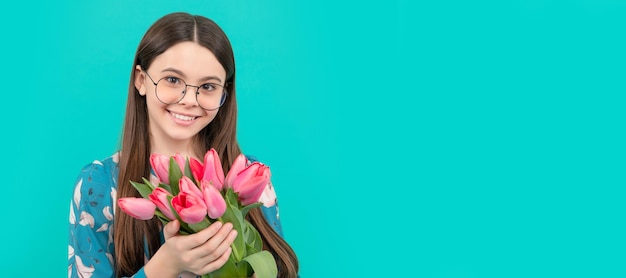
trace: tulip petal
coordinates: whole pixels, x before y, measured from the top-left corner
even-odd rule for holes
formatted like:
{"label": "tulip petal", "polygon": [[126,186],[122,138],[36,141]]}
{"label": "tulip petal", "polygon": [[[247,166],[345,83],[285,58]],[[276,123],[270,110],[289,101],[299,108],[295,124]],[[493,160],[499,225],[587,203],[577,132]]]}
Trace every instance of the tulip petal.
{"label": "tulip petal", "polygon": [[191,194],[198,198],[202,199],[202,193],[199,187],[189,178],[185,176],[184,176],[180,179],[179,184],[179,186],[180,192],[185,192],[189,194]]}
{"label": "tulip petal", "polygon": [[232,185],[235,192],[239,192],[238,187],[245,183],[249,180],[256,176],[258,176],[259,169],[260,169],[262,165],[258,162],[254,162],[241,171],[239,173],[235,178]]}
{"label": "tulip petal", "polygon": [[208,216],[212,219],[216,219],[222,216],[226,209],[226,204],[225,200],[217,188],[213,186],[209,181],[203,180],[201,184],[203,194],[207,209]]}
{"label": "tulip petal", "polygon": [[245,169],[248,162],[246,157],[242,154],[239,154],[233,163],[225,179],[225,187],[230,187],[232,188],[234,181],[238,174]]}
{"label": "tulip petal", "polygon": [[194,158],[190,158],[189,160],[190,166],[191,171],[194,178],[197,181],[201,180],[203,178],[204,170],[204,166],[201,162]]}
{"label": "tulip petal", "polygon": [[182,172],[184,172],[186,161],[186,160],[180,153],[176,153],[173,157],[177,164],[180,168]]}
{"label": "tulip petal", "polygon": [[193,224],[202,222],[207,214],[207,210],[206,205],[203,200],[196,197],[186,192],[180,192],[180,194],[174,197],[171,202],[173,207],[176,211],[182,221],[189,224]]}
{"label": "tulip petal", "polygon": [[160,154],[154,153],[150,155],[150,163],[153,170],[155,174],[159,179],[161,183],[169,184],[169,178],[168,174],[169,170],[169,157]]}
{"label": "tulip petal", "polygon": [[224,181],[224,174],[221,162],[219,157],[215,149],[211,148],[205,155],[204,160],[204,167],[203,180],[211,181],[213,185],[217,190],[221,191],[223,187]]}
{"label": "tulip petal", "polygon": [[263,177],[256,177],[249,181],[248,180],[248,184],[244,184],[241,191],[237,192],[239,199],[244,206],[254,203],[259,201],[265,187],[266,187],[267,183],[266,179]]}
{"label": "tulip petal", "polygon": [[172,220],[176,219],[171,209],[170,203],[168,197],[172,195],[166,190],[164,188],[158,187],[149,195],[149,199],[154,203],[161,213],[163,213],[168,219]]}
{"label": "tulip petal", "polygon": [[147,199],[142,198],[130,197],[127,197],[118,199],[118,204],[121,209],[126,213],[135,218],[142,220],[148,220],[153,218],[155,212],[156,206],[153,202]]}
{"label": "tulip petal", "polygon": [[244,206],[259,201],[260,197],[270,180],[271,173],[268,167],[262,163],[254,162],[244,169],[235,179],[232,186],[233,190],[238,193],[239,199]]}

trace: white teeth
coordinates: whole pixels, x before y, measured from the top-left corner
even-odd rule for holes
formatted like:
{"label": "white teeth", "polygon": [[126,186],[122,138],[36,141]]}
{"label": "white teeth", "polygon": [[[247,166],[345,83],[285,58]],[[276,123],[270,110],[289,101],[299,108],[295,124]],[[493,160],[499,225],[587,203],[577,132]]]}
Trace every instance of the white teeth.
{"label": "white teeth", "polygon": [[195,119],[195,117],[191,117],[178,114],[171,112],[172,115],[176,118],[180,120],[186,121],[190,121]]}

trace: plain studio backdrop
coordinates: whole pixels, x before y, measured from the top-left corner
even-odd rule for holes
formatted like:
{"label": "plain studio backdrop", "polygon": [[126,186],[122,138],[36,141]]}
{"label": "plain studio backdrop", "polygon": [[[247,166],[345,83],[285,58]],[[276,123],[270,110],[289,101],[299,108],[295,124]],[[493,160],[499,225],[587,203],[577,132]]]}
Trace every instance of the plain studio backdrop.
{"label": "plain studio backdrop", "polygon": [[112,154],[118,145],[133,56],[143,33],[158,18],[175,10],[204,15],[216,21],[228,35],[235,50],[239,112],[238,136],[244,152],[256,156],[271,167],[286,239],[299,255],[302,277],[626,277],[625,177],[626,2],[615,0],[401,1],[317,1],[12,1],[4,4],[0,12],[2,31],[2,135],[4,144],[2,171],[2,277],[65,277],[70,203],[75,180],[83,165]]}

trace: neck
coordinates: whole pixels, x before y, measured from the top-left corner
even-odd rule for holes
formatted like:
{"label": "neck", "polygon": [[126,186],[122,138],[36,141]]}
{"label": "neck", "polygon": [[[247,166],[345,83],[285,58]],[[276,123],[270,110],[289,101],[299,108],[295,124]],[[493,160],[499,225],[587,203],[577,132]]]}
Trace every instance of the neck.
{"label": "neck", "polygon": [[203,157],[198,157],[197,145],[194,139],[184,140],[185,141],[167,140],[156,140],[151,137],[151,153],[157,153],[168,156],[172,156],[178,153],[184,157],[191,157],[202,161]]}

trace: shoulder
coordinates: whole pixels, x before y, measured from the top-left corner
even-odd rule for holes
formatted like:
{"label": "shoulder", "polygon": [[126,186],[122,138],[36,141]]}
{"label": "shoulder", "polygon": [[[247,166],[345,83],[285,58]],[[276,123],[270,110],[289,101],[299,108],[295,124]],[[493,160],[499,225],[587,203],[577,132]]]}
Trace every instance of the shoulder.
{"label": "shoulder", "polygon": [[95,204],[94,198],[103,198],[110,197],[115,198],[117,187],[118,166],[119,158],[119,154],[117,153],[102,160],[95,160],[83,166],[75,182],[73,198],[75,204],[86,203],[93,205]]}
{"label": "shoulder", "polygon": [[101,160],[95,160],[83,166],[77,180],[78,183],[81,179],[85,182],[100,183],[109,184],[114,183],[115,186],[117,182],[118,167],[119,157],[119,152]]}
{"label": "shoulder", "polygon": [[114,202],[117,192],[117,165],[119,156],[115,154],[102,160],[95,160],[83,166],[75,182],[70,208],[70,224],[78,223],[82,226],[99,229],[97,231],[103,231],[108,229],[108,222],[113,221],[114,207]]}
{"label": "shoulder", "polygon": [[112,155],[100,160],[93,160],[92,162],[88,163],[83,167],[83,171],[88,171],[96,169],[100,170],[110,170],[117,167],[117,166],[119,162],[119,152],[117,152]]}
{"label": "shoulder", "polygon": [[244,155],[248,161],[248,162],[252,163],[254,162],[258,162],[262,163],[256,156],[248,154],[244,154]]}

